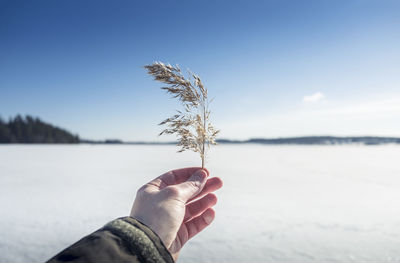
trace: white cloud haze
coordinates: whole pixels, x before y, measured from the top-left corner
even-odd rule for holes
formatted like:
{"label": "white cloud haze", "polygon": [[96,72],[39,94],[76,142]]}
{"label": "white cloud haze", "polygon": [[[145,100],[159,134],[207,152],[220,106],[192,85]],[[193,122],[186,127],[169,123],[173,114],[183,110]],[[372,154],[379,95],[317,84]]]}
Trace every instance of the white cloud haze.
{"label": "white cloud haze", "polygon": [[325,98],[325,95],[324,94],[320,92],[317,92],[311,95],[308,95],[303,97],[303,102],[308,103],[314,103],[320,101]]}
{"label": "white cloud haze", "polygon": [[394,96],[390,98],[385,98],[364,100],[341,102],[330,101],[329,104],[319,105],[311,108],[300,105],[289,111],[276,112],[263,115],[254,116],[245,120],[241,120],[240,125],[237,123],[225,123],[219,126],[221,130],[221,137],[243,139],[250,137],[281,137],[311,135],[331,135],[348,136],[352,135],[357,136],[369,135],[386,136],[400,136],[400,103],[400,96]]}

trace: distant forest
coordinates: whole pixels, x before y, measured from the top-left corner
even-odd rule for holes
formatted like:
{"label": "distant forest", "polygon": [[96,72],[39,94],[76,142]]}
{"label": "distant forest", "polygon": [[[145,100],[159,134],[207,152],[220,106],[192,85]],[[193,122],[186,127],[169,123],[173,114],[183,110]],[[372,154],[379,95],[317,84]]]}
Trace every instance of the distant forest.
{"label": "distant forest", "polygon": [[79,137],[65,130],[44,122],[37,118],[29,116],[22,117],[18,115],[14,118],[12,118],[7,122],[0,118],[0,143],[50,143],[79,143],[80,141]]}
{"label": "distant forest", "polygon": [[[135,142],[127,142],[116,139],[98,140],[99,141],[85,139],[81,139],[77,136],[65,130],[28,115],[24,117],[18,115],[14,118],[12,118],[7,122],[0,118],[0,144],[11,143],[24,143],[28,144],[32,143],[55,144],[83,143],[88,144],[136,144],[140,145],[145,144],[174,144],[177,142],[145,142],[141,141]],[[316,136],[309,136],[307,137],[277,138],[273,139],[257,138],[242,141],[222,139],[216,141],[221,144],[252,144],[275,145],[337,145],[356,144],[369,145],[392,144],[400,144],[400,138],[392,137],[375,137],[371,136],[353,137]]]}

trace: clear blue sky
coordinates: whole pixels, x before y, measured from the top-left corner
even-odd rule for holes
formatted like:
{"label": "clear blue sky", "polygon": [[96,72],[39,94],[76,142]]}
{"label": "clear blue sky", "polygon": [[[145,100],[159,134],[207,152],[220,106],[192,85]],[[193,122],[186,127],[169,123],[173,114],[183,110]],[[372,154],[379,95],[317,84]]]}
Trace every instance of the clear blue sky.
{"label": "clear blue sky", "polygon": [[19,113],[34,115],[90,139],[118,138],[126,140],[164,140],[156,136],[161,128],[156,124],[172,114],[179,104],[168,97],[146,73],[142,66],[158,60],[191,69],[202,77],[214,100],[212,107],[214,124],[222,130],[221,137],[234,139],[310,135],[400,135],[400,1],[209,1],[145,1],[59,0],[38,1],[0,0],[0,115],[6,119]]}

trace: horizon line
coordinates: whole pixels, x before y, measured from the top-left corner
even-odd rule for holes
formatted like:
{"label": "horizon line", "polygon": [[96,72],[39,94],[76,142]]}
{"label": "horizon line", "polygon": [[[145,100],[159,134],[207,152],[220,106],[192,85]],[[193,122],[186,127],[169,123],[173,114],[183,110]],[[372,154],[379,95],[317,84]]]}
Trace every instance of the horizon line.
{"label": "horizon line", "polygon": [[[313,135],[309,136],[302,136],[280,137],[271,138],[261,137],[257,137],[241,140],[221,138],[216,140],[220,144],[241,144],[249,143],[272,144],[282,144],[286,143],[299,144],[326,144],[330,143],[334,144],[351,143],[379,144],[386,143],[400,143],[400,137],[390,136],[372,136],[368,135],[360,136],[344,136],[322,135]],[[80,139],[80,143],[99,144],[140,144],[167,145],[176,144],[178,141],[126,141],[118,139],[92,140],[86,139]]]}

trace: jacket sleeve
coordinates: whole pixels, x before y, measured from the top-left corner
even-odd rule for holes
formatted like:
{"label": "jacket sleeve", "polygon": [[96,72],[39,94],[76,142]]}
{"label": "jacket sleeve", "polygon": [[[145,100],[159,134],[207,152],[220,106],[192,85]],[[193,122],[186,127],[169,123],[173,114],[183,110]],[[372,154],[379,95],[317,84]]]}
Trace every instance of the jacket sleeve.
{"label": "jacket sleeve", "polygon": [[114,220],[95,232],[83,238],[46,262],[49,263],[71,262],[76,263],[123,263],[128,262],[133,263],[137,262],[144,263],[172,263],[174,262],[170,254],[158,236],[149,228],[135,219],[128,217]]}

